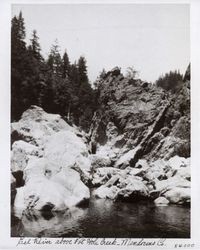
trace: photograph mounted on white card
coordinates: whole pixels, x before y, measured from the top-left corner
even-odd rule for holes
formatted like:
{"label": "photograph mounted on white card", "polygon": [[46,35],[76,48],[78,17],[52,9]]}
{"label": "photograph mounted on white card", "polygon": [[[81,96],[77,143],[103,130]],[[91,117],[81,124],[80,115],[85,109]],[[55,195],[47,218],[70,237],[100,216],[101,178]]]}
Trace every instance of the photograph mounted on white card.
{"label": "photograph mounted on white card", "polygon": [[[11,176],[11,199],[10,203],[11,217],[10,237],[59,238],[117,238],[107,243],[97,239],[96,243],[104,245],[137,245],[139,241],[134,240],[121,242],[118,238],[174,238],[189,239],[191,235],[190,210],[191,193],[190,146],[190,4],[133,4],[12,4],[11,27],[11,152],[10,166]],[[81,244],[88,243],[86,239]],[[19,243],[23,245],[23,238]]]}

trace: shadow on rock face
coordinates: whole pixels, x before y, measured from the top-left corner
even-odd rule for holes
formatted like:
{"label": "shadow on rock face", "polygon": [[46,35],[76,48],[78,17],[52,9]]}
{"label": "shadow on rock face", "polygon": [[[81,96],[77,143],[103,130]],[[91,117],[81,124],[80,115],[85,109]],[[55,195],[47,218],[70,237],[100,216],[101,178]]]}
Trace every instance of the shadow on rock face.
{"label": "shadow on rock face", "polygon": [[48,204],[44,205],[40,211],[44,212],[48,212],[52,210],[55,206],[51,203],[46,203]]}
{"label": "shadow on rock face", "polygon": [[53,211],[41,211],[41,216],[46,220],[51,220],[55,215],[51,212]]}
{"label": "shadow on rock face", "polygon": [[41,216],[46,220],[49,220],[53,218],[54,216],[53,212],[52,211],[52,210],[55,206],[51,203],[46,203],[48,204],[44,205],[40,211],[41,212]]}
{"label": "shadow on rock face", "polygon": [[82,208],[88,208],[89,206],[89,199],[84,199],[76,205],[77,207]]}
{"label": "shadow on rock face", "polygon": [[137,192],[132,192],[131,194],[127,195],[127,196],[123,194],[119,194],[116,200],[117,201],[128,202],[132,202],[130,203],[135,202],[145,201],[149,200],[149,197],[147,197],[144,195],[142,195],[136,191]]}
{"label": "shadow on rock face", "polygon": [[20,236],[18,235],[23,236],[24,227],[22,222],[19,218],[12,214],[11,215],[11,237],[16,237]]}
{"label": "shadow on rock face", "polygon": [[23,178],[23,171],[20,170],[12,173],[16,180],[16,188],[24,186],[25,182]]}

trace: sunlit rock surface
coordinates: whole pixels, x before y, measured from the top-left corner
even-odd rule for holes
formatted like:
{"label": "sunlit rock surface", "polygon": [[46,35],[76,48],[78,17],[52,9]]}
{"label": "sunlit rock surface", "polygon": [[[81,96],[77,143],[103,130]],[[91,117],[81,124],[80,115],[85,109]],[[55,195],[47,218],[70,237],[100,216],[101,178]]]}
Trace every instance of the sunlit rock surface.
{"label": "sunlit rock surface", "polygon": [[80,136],[81,132],[76,128],[70,126],[58,115],[48,114],[38,107],[33,106],[23,114],[20,121],[12,124],[13,130],[12,134],[13,138],[11,166],[12,171],[17,183],[19,182],[19,177],[22,184],[17,186],[17,190],[14,206],[18,212],[28,209],[45,210],[62,210],[79,204],[84,201],[89,199],[90,195],[89,189],[82,181],[79,173],[71,168],[76,164],[81,164],[80,168],[87,172],[90,170],[90,161],[87,157],[89,152],[86,145]]}
{"label": "sunlit rock surface", "polygon": [[169,201],[164,197],[159,197],[153,201],[155,202],[154,203],[157,205],[168,205],[169,203]]}

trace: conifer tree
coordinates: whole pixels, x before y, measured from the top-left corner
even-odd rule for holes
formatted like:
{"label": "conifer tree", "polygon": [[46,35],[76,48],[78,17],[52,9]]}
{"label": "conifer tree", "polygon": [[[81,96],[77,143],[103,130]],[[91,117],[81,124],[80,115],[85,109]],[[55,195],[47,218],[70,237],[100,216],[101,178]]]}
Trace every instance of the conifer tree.
{"label": "conifer tree", "polygon": [[80,80],[78,68],[78,66],[76,62],[76,60],[70,67],[70,78],[73,84],[75,89],[76,89],[77,94],[78,92],[78,91]]}
{"label": "conifer tree", "polygon": [[56,39],[54,44],[52,45],[48,59],[48,63],[52,71],[59,76],[62,76],[62,61],[59,50],[60,50],[60,47],[59,47],[57,39]]}
{"label": "conifer tree", "polygon": [[66,51],[67,50],[65,50],[62,60],[62,77],[64,78],[69,77],[70,73],[70,64],[68,55]]}
{"label": "conifer tree", "polygon": [[163,75],[159,77],[157,81],[156,80],[156,85],[163,88],[164,89],[168,91],[176,92],[181,86],[183,81],[183,77],[180,73],[179,71],[175,70],[176,71],[171,71],[163,76]]}
{"label": "conifer tree", "polygon": [[26,74],[27,65],[27,61],[26,44],[24,40],[26,35],[25,30],[24,20],[22,16],[22,12],[20,12],[18,17],[16,16],[15,15],[12,19],[11,32],[11,120],[13,120],[18,119],[21,114],[23,110],[23,99],[19,98],[21,93],[22,85],[22,81],[23,81]]}
{"label": "conifer tree", "polygon": [[33,30],[32,37],[30,40],[31,42],[30,48],[32,51],[33,55],[36,59],[41,60],[42,58],[41,54],[40,53],[41,50],[39,42],[39,36],[38,38],[36,30]]}
{"label": "conifer tree", "polygon": [[19,119],[22,113],[32,105],[39,105],[46,111],[52,113],[60,113],[68,122],[72,122],[86,130],[88,130],[89,126],[94,110],[94,93],[89,82],[87,71],[86,59],[82,56],[79,58],[78,63],[70,64],[69,58],[66,50],[61,59],[59,44],[56,39],[55,43],[52,46],[47,60],[44,60],[41,54],[41,49],[38,36],[36,30],[34,30],[28,46],[26,45],[25,38],[26,34],[24,20],[21,11],[19,16],[14,16],[12,20],[11,35],[11,96],[12,104],[11,121]]}
{"label": "conifer tree", "polygon": [[86,63],[86,59],[82,56],[81,56],[78,61],[78,65],[79,77],[80,83],[84,83],[82,82],[88,83],[87,68]]}

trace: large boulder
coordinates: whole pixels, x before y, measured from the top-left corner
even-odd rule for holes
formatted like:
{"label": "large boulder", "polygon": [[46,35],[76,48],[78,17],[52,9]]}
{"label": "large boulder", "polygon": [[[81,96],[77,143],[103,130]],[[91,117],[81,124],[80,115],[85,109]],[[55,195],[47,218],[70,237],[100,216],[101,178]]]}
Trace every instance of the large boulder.
{"label": "large boulder", "polygon": [[105,199],[110,199],[114,200],[116,197],[120,189],[118,187],[114,186],[108,187],[103,185],[100,187],[96,190],[95,190],[94,194],[96,198]]}
{"label": "large boulder", "polygon": [[79,174],[75,171],[68,168],[66,168],[54,175],[50,178],[45,178],[45,176],[39,176],[30,178],[26,183],[24,187],[17,188],[17,193],[14,206],[16,210],[34,209],[39,210],[63,210],[69,208],[73,206],[78,205],[86,200],[90,197],[89,189],[81,182]]}
{"label": "large boulder", "polygon": [[146,185],[145,185],[140,177],[135,177],[129,176],[125,181],[126,184],[124,188],[123,182],[118,185],[120,188],[120,184],[122,184],[122,188],[120,190],[117,194],[117,200],[128,201],[136,201],[149,198],[149,191]]}
{"label": "large boulder", "polygon": [[62,119],[60,115],[54,114],[49,114],[45,112],[42,108],[33,105],[27,110],[23,113],[21,119],[17,122],[12,123],[11,126],[11,138],[12,142],[16,141],[17,140],[22,140],[32,144],[39,145],[43,144],[43,140],[45,140],[47,136],[51,135],[57,132],[65,130],[72,130],[74,131],[75,129],[69,125]]}
{"label": "large boulder", "polygon": [[70,126],[58,115],[54,115],[48,114],[38,107],[34,106],[23,114],[20,121],[13,124],[19,137],[16,137],[12,147],[12,172],[16,179],[16,183],[20,183],[17,189],[14,205],[16,211],[22,211],[26,209],[47,210],[61,210],[78,205],[89,199],[90,195],[89,188],[83,182],[83,177],[80,173],[74,166],[79,166],[81,173],[89,175],[91,163],[88,157],[88,150],[84,140],[77,129]]}
{"label": "large boulder", "polygon": [[61,210],[75,206],[89,199],[90,195],[89,189],[81,180],[79,173],[74,170],[69,167],[71,166],[61,167],[57,163],[53,163],[44,158],[40,158],[38,159],[31,159],[28,164],[24,171],[25,185],[17,189],[17,192],[14,205],[16,210],[34,209],[41,210],[49,208],[55,210]]}
{"label": "large boulder", "polygon": [[17,193],[14,204],[15,210],[20,210],[22,211],[26,209],[47,210],[63,210],[67,208],[67,204],[66,203],[67,197],[70,197],[70,193],[60,184],[59,183],[55,183],[45,178],[40,178],[27,182],[25,186],[17,189]]}
{"label": "large boulder", "polygon": [[176,187],[168,191],[163,194],[164,196],[164,197],[168,199],[170,203],[180,204],[182,205],[186,205],[190,204],[190,202],[191,192],[189,187]]}
{"label": "large boulder", "polygon": [[155,202],[154,203],[157,205],[168,205],[169,203],[169,201],[164,197],[159,197],[153,201]]}
{"label": "large boulder", "polygon": [[173,157],[168,160],[168,165],[172,167],[174,169],[178,170],[182,168],[185,168],[190,166],[190,158],[188,158],[180,157],[176,155],[176,156]]}
{"label": "large boulder", "polygon": [[60,131],[47,138],[44,145],[44,157],[48,159],[51,162],[55,162],[61,166],[61,167],[69,165],[73,165],[76,161],[77,157],[84,156],[82,157],[87,157],[88,155],[88,151],[86,146],[82,139],[77,136],[74,132],[70,131]]}
{"label": "large boulder", "polygon": [[155,181],[156,190],[160,192],[161,193],[166,192],[164,191],[172,189],[176,187],[181,187],[185,188],[185,187],[187,188],[191,186],[191,185],[190,181],[187,180],[179,176],[175,176],[168,178],[169,179],[158,181],[160,180]]}

